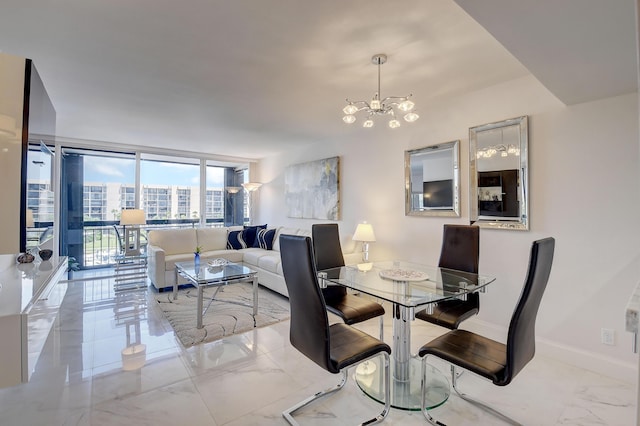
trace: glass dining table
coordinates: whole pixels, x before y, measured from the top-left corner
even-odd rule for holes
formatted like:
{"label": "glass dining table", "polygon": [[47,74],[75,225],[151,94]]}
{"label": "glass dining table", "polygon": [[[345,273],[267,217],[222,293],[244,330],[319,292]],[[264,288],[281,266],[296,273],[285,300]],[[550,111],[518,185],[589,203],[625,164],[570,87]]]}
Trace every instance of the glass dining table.
{"label": "glass dining table", "polygon": [[[392,307],[393,333],[391,360],[392,383],[391,390],[391,405],[395,408],[410,410],[421,410],[421,360],[411,354],[411,323],[415,318],[415,313],[424,309],[432,313],[436,302],[456,298],[464,299],[467,294],[478,291],[484,292],[486,287],[496,279],[489,276],[401,261],[387,261],[346,266],[318,271],[320,286],[339,285],[390,303]],[[383,369],[377,359],[361,364],[355,370],[355,378],[358,385],[367,395],[380,402],[384,401],[384,386],[382,374]],[[446,377],[434,367],[429,364],[427,372],[427,408],[434,408],[447,401],[450,391],[450,387]]]}

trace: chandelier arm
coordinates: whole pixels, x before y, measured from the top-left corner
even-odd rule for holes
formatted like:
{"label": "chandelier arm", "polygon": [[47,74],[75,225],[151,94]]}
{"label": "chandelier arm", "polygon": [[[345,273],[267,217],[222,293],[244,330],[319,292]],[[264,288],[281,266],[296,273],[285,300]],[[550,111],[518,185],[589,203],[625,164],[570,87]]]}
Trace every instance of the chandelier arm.
{"label": "chandelier arm", "polygon": [[[397,99],[403,101],[407,100],[413,95],[409,94],[410,95],[402,97],[400,96],[392,96],[384,98],[381,102],[386,102],[390,100]],[[389,103],[391,104],[398,104],[401,102],[394,101],[392,102]]]}
{"label": "chandelier arm", "polygon": [[347,102],[352,105],[356,106],[358,104],[362,104],[362,106],[358,107],[357,111],[355,111],[352,115],[358,113],[362,111],[367,111],[371,110],[370,104],[366,101],[349,101],[347,98]]}
{"label": "chandelier arm", "polygon": [[347,97],[346,101],[350,104],[364,104],[368,106],[370,104],[366,101],[362,100],[354,101],[350,101]]}

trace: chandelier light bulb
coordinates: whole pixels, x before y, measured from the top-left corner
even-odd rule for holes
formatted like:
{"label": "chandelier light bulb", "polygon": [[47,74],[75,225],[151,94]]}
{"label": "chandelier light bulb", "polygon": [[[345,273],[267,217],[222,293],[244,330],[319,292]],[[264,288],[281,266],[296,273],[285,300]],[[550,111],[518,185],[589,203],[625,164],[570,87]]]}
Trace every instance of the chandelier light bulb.
{"label": "chandelier light bulb", "polygon": [[408,100],[405,100],[398,105],[398,108],[404,112],[408,112],[412,110],[413,109],[415,105],[412,101]]}
{"label": "chandelier light bulb", "polygon": [[348,124],[352,124],[353,123],[356,121],[356,117],[353,115],[347,115],[343,117],[343,121]]}
{"label": "chandelier light bulb", "polygon": [[395,119],[391,119],[388,124],[390,128],[394,129],[395,128],[400,127],[401,123],[397,120]]}
{"label": "chandelier light bulb", "polygon": [[355,114],[358,110],[358,109],[355,105],[351,104],[349,104],[343,108],[343,112],[347,115],[351,115]]}
{"label": "chandelier light bulb", "polygon": [[381,108],[381,104],[379,99],[375,98],[371,101],[370,105],[371,109],[376,110],[380,110]]}
{"label": "chandelier light bulb", "polygon": [[414,112],[410,112],[403,116],[405,121],[410,122],[415,122],[419,117],[420,116],[416,113]]}
{"label": "chandelier light bulb", "polygon": [[373,120],[369,119],[368,119],[363,123],[363,127],[365,128],[369,128],[373,127],[374,123]]}

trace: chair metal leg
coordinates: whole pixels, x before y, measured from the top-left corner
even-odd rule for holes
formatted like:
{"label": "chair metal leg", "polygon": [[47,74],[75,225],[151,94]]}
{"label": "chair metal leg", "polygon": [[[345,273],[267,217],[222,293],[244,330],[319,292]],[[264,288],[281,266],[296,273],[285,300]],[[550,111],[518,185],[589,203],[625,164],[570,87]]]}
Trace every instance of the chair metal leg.
{"label": "chair metal leg", "polygon": [[335,386],[318,392],[302,401],[290,408],[286,410],[282,413],[283,417],[287,420],[288,423],[294,426],[300,425],[293,419],[292,414],[296,411],[302,408],[323,396],[330,394],[339,390],[343,388],[348,378],[347,371],[346,369],[342,371],[342,378],[340,382]]}
{"label": "chair metal leg", "polygon": [[478,407],[503,420],[506,422],[516,426],[523,426],[518,422],[509,417],[493,408],[488,405],[465,394],[460,391],[457,386],[457,378],[460,377],[456,375],[452,365],[452,386],[459,397],[472,404],[478,406]]}
{"label": "chair metal leg", "polygon": [[388,353],[382,352],[384,359],[384,371],[385,389],[385,405],[383,410],[380,414],[373,418],[360,424],[360,426],[371,425],[383,421],[389,413],[391,400],[390,399],[391,378],[390,373],[390,358]]}
{"label": "chair metal leg", "polygon": [[[295,426],[299,426],[299,425],[292,416],[294,412],[304,407],[323,396],[324,396],[342,389],[347,381],[348,376],[347,369],[342,369],[342,379],[336,386],[316,393],[283,412],[282,415],[290,425]],[[389,354],[383,352],[384,357],[385,383],[385,406],[383,410],[380,414],[373,418],[364,422],[360,423],[360,426],[371,425],[382,421],[388,415],[390,408],[390,388],[391,384],[390,375],[390,361]],[[363,362],[367,361],[379,355],[379,353],[362,361]]]}
{"label": "chair metal leg", "polygon": [[[457,380],[462,374],[462,372],[458,374],[456,372],[455,366],[451,364],[451,380],[452,386],[459,397],[468,402],[513,425],[518,426],[522,426],[522,425],[509,417],[484,403],[470,397],[460,391],[457,387]],[[433,418],[428,412],[426,408],[426,376],[427,354],[422,360],[421,384],[422,400],[422,412],[427,421],[434,426],[446,426],[445,424]]]}
{"label": "chair metal leg", "polygon": [[428,411],[426,407],[427,404],[426,399],[426,367],[427,363],[426,361],[428,356],[424,356],[422,360],[421,377],[421,410],[425,418],[431,425],[438,426],[445,426],[447,425],[433,418]]}
{"label": "chair metal leg", "polygon": [[380,335],[379,339],[382,341],[384,341],[384,315],[381,315],[379,321],[379,335]]}

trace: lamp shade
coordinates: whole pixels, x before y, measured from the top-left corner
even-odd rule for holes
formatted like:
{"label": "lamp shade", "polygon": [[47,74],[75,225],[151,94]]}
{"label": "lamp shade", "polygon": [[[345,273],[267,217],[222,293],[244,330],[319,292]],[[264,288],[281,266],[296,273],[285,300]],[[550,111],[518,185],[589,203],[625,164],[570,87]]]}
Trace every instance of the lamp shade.
{"label": "lamp shade", "polygon": [[368,242],[372,242],[376,241],[376,240],[372,225],[365,222],[357,225],[356,230],[352,239],[355,241]]}
{"label": "lamp shade", "polygon": [[262,186],[262,183],[252,182],[247,182],[241,184],[248,192],[252,192],[256,190]]}
{"label": "lamp shade", "polygon": [[121,212],[120,225],[138,225],[145,224],[146,222],[144,210],[140,209],[123,209]]}

